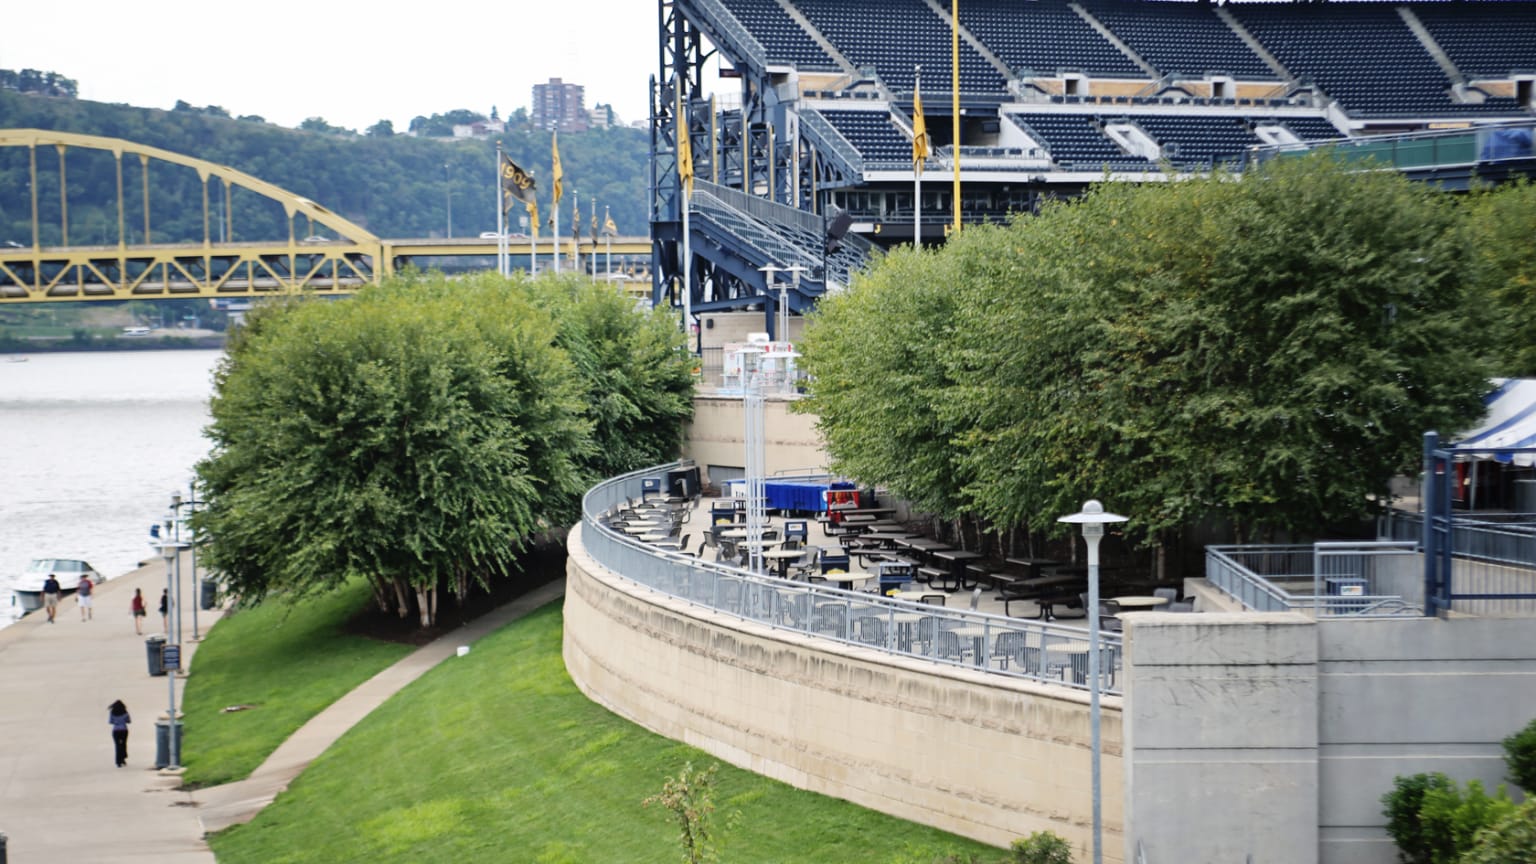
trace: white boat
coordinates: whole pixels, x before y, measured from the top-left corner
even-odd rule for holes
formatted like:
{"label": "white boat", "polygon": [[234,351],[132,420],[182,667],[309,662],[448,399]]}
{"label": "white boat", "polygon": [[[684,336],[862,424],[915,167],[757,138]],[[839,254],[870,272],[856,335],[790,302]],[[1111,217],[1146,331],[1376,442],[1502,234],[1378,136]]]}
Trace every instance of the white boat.
{"label": "white boat", "polygon": [[73,592],[77,588],[82,577],[88,576],[92,582],[98,584],[105,578],[84,560],[67,558],[39,558],[31,561],[21,575],[12,578],[7,586],[14,594],[24,614],[41,607],[43,602],[43,588],[48,575],[52,574],[57,580],[63,593]]}

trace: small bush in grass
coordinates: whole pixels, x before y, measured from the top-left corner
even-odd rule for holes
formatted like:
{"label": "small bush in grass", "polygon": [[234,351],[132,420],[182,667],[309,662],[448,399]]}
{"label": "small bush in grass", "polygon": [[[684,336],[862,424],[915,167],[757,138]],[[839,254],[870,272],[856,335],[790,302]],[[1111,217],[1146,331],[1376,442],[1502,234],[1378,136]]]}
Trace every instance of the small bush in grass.
{"label": "small bush in grass", "polygon": [[1072,864],[1070,846],[1066,840],[1050,831],[1032,833],[1029,837],[1016,840],[1010,846],[1015,864]]}
{"label": "small bush in grass", "polygon": [[1531,795],[1536,795],[1536,719],[1532,719],[1523,729],[1504,739],[1503,744],[1509,780]]}
{"label": "small bush in grass", "polygon": [[1469,781],[1464,792],[1455,780],[1437,772],[1395,778],[1393,791],[1382,797],[1388,819],[1386,829],[1397,845],[1400,859],[1405,864],[1458,864],[1463,854],[1472,849],[1479,832],[1514,811],[1515,807],[1502,786],[1491,796],[1486,793],[1479,781]]}
{"label": "small bush in grass", "polygon": [[684,864],[712,864],[719,861],[719,844],[714,817],[715,806],[713,801],[718,763],[702,771],[695,770],[691,762],[686,762],[677,777],[665,779],[662,792],[644,799],[644,806],[657,804],[671,811],[679,827],[679,844],[682,851]]}

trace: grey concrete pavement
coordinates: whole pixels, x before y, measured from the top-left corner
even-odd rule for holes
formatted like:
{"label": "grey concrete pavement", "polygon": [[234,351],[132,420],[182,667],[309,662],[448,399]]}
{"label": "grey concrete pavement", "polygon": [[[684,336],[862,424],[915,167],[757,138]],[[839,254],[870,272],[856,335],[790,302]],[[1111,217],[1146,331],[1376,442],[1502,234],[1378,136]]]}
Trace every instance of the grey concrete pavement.
{"label": "grey concrete pavement", "polygon": [[[245,781],[188,792],[178,790],[179,778],[154,771],[155,720],[168,710],[167,678],[148,675],[145,640],[161,632],[156,607],[165,582],[164,564],[156,561],[98,587],[93,621],[81,622],[74,597],[64,600],[56,624],[37,612],[0,632],[0,833],[7,835],[8,864],[136,864],[215,864],[203,834],[252,818],[348,728],[411,681],[464,646],[564,594],[564,579],[553,582],[415,651],[354,690],[299,729]],[[128,767],[115,768],[106,706],[121,698],[132,713]],[[183,561],[184,661],[195,678],[195,643],[190,642],[190,565]],[[150,611],[143,636],[135,634],[128,606],[135,587],[143,589]],[[199,622],[205,634],[222,613],[199,611]],[[176,680],[176,699],[179,707],[184,680]]]}
{"label": "grey concrete pavement", "polygon": [[[83,622],[74,596],[61,602],[57,622],[50,625],[41,610],[0,631],[0,832],[7,834],[9,864],[59,864],[151,861],[172,864],[213,864],[188,796],[175,790],[180,780],[154,771],[155,722],[168,708],[167,678],[148,675],[145,640],[162,632],[156,606],[165,583],[164,563],[157,560],[124,576],[108,580],[95,591],[94,620]],[[123,699],[132,716],[127,767],[116,768],[106,707],[115,699]],[[184,666],[196,652],[192,641],[190,560],[183,559]],[[142,588],[150,611],[142,635],[136,635],[129,609],[134,587]],[[198,612],[203,631],[217,620],[219,612]],[[178,706],[184,680],[175,681]]]}

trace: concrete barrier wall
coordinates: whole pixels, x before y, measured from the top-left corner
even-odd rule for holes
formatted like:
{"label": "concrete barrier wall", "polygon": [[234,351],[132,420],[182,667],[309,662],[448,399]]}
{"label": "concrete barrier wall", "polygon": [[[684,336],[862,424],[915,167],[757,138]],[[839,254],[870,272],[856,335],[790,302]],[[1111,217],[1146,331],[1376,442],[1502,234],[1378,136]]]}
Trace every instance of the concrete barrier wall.
{"label": "concrete barrier wall", "polygon": [[[1073,843],[1076,860],[1088,860],[1090,828],[1090,731],[1086,693],[1007,679],[845,646],[730,618],[641,588],[604,569],[585,552],[579,526],[570,533],[563,653],[570,676],[588,697],[659,734],[691,744],[735,765],[808,789],[1000,846],[1036,831],[1051,830]],[[1106,696],[1102,716],[1105,861],[1121,862],[1121,814],[1120,699]]]}
{"label": "concrete barrier wall", "polygon": [[1319,711],[1321,859],[1326,864],[1395,864],[1397,851],[1385,834],[1380,797],[1392,788],[1393,777],[1440,770],[1460,782],[1479,778],[1491,792],[1505,777],[1501,741],[1536,717],[1536,641],[1531,618],[1449,618],[1441,619],[1340,620],[1319,622]]}
{"label": "concrete barrier wall", "polygon": [[1124,672],[1126,858],[1134,861],[1139,846],[1149,864],[1244,861],[1307,864],[1317,856],[1317,633],[1310,619],[1294,613],[1146,613],[1123,614],[1126,650]]}

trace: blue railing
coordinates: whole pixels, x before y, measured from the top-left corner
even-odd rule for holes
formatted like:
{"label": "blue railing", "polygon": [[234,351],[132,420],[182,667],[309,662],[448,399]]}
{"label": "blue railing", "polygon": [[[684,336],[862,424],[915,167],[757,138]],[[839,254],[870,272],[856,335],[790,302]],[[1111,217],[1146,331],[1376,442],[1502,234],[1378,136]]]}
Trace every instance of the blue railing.
{"label": "blue railing", "polygon": [[1265,612],[1296,611],[1316,617],[1422,617],[1422,607],[1398,594],[1376,593],[1373,565],[1377,557],[1414,554],[1412,543],[1379,542],[1375,543],[1323,543],[1304,545],[1207,546],[1206,551],[1206,580],[1250,610]]}
{"label": "blue railing", "polygon": [[[847,646],[1005,676],[1087,689],[1088,634],[1085,629],[1016,619],[985,613],[909,602],[883,596],[782,579],[659,549],[606,527],[602,517],[641,498],[644,481],[662,477],[681,462],[649,468],[607,480],[590,489],[583,501],[582,542],[594,560],[623,578],[686,603],[781,630],[833,641]],[[1101,691],[1117,695],[1122,640],[1117,633],[1100,633]]]}

